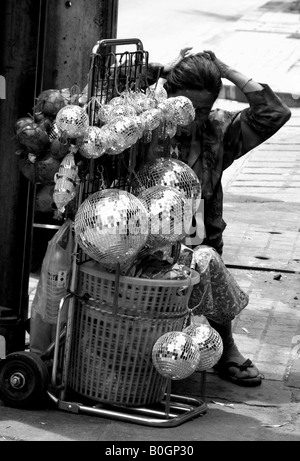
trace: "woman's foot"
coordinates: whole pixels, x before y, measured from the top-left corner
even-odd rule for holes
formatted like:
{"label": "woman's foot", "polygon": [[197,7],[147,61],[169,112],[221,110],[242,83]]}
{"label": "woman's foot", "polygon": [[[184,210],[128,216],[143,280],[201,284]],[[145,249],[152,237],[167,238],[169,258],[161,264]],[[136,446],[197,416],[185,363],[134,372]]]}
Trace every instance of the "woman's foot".
{"label": "woman's foot", "polygon": [[241,386],[250,387],[257,386],[261,384],[263,376],[260,373],[256,366],[249,359],[245,359],[239,351],[237,347],[234,342],[228,347],[229,348],[224,349],[222,356],[218,363],[214,367],[220,377]]}

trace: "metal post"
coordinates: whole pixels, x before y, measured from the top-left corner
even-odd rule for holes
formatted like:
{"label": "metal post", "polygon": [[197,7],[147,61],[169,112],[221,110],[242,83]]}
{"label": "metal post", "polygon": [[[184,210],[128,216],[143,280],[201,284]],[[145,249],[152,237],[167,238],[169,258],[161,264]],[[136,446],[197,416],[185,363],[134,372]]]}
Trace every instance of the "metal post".
{"label": "metal post", "polygon": [[0,77],[1,84],[0,109],[0,253],[0,336],[6,338],[7,353],[23,349],[25,345],[25,334],[23,323],[28,315],[28,294],[30,270],[35,188],[19,171],[18,160],[15,154],[14,125],[17,119],[31,113],[36,97],[42,89],[71,87],[76,84],[82,89],[86,83],[89,66],[89,59],[92,47],[100,38],[114,38],[116,33],[118,1],[92,0],[76,0],[67,2],[63,0],[1,0],[0,29]]}
{"label": "metal post", "polygon": [[88,77],[91,51],[96,42],[104,38],[116,38],[117,28],[118,0],[75,0],[66,2],[65,0],[55,0],[55,2],[48,0],[46,10],[44,29],[44,41],[43,84],[43,89],[56,88],[54,89],[69,88],[76,84],[81,90],[86,86]]}
{"label": "metal post", "polygon": [[24,348],[25,338],[25,332],[22,326],[22,321],[26,319],[28,307],[28,290],[30,251],[30,230],[32,223],[32,205],[33,187],[25,178],[20,175],[17,158],[15,154],[16,146],[14,139],[14,125],[17,119],[26,115],[33,108],[38,48],[38,31],[36,25],[39,21],[39,2],[32,0],[21,2],[14,0],[3,0],[1,4],[0,27],[0,74],[4,77],[6,89],[5,99],[0,100],[0,201],[0,309],[0,335],[6,339],[7,353]]}

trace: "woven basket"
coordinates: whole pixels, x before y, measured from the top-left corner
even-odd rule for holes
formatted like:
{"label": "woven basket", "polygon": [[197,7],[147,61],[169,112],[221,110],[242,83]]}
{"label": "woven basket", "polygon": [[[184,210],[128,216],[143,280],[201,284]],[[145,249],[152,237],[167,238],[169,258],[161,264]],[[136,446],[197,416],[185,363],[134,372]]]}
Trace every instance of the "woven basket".
{"label": "woven basket", "polygon": [[[68,384],[72,390],[92,400],[114,405],[137,406],[160,402],[163,398],[167,384],[167,379],[158,373],[152,362],[152,349],[158,338],[168,331],[182,331],[187,313],[187,303],[192,285],[200,280],[198,274],[194,273],[187,289],[180,289],[185,280],[150,280],[125,277],[120,277],[120,292],[118,312],[114,313],[112,305],[115,287],[113,282],[115,278],[114,274],[98,271],[90,264],[86,264],[79,268],[78,280],[80,288],[94,298],[87,301],[82,297],[76,299]],[[130,299],[134,300],[140,308],[129,308]]]}

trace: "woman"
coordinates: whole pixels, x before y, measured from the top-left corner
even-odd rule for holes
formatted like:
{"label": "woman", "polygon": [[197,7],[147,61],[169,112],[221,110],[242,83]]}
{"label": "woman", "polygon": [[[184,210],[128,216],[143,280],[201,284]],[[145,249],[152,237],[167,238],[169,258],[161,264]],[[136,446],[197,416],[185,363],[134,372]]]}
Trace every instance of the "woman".
{"label": "woman", "polygon": [[[223,212],[222,172],[236,160],[272,136],[290,119],[291,111],[268,86],[257,82],[219,60],[212,51],[206,51],[192,55],[189,48],[184,48],[175,62],[164,67],[156,64],[151,67],[152,77],[157,69],[165,80],[164,85],[169,97],[186,96],[192,101],[196,114],[194,122],[189,126],[182,129],[171,139],[172,151],[181,160],[188,164],[196,173],[201,181],[204,204],[204,215],[205,237],[200,246],[193,248],[196,267],[202,274],[201,283],[197,290],[193,289],[192,302],[199,302],[195,313],[204,314],[222,337],[224,349],[223,355],[215,368],[222,377],[241,386],[255,386],[261,384],[261,376],[256,366],[239,352],[232,335],[232,317],[247,305],[248,297],[238,286],[221,259],[223,244],[222,234],[226,226],[222,216]],[[243,110],[232,112],[219,109],[211,109],[218,96],[222,85],[222,78],[226,78],[238,87],[246,96],[250,106]],[[231,314],[226,317],[226,312],[217,312],[224,308],[224,303],[230,308]]]}

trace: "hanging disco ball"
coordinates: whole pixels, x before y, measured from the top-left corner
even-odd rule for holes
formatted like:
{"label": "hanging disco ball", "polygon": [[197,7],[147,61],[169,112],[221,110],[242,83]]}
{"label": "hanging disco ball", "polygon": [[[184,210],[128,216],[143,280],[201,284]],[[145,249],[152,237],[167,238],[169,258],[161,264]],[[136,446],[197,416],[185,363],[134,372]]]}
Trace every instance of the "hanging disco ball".
{"label": "hanging disco ball", "polygon": [[125,191],[117,189],[105,189],[90,195],[80,206],[76,214],[74,224],[75,236],[79,245],[86,254],[103,265],[108,268],[115,268],[116,264],[124,264],[136,255],[146,243],[148,236],[148,213],[143,203],[135,196]]}
{"label": "hanging disco ball", "polygon": [[138,115],[147,110],[155,107],[155,101],[151,99],[150,99],[143,93],[139,91],[135,92],[130,93],[130,101],[133,106],[135,109]]}
{"label": "hanging disco ball", "polygon": [[131,118],[133,118],[137,125],[138,131],[138,139],[141,139],[142,135],[143,136],[145,128],[145,124],[143,120],[140,116],[135,116]]}
{"label": "hanging disco ball", "polygon": [[120,105],[108,106],[112,108],[107,117],[107,122],[113,121],[115,118],[123,116],[124,117],[132,117],[137,115],[136,111],[133,106],[131,106],[128,104],[118,104]]}
{"label": "hanging disco ball", "polygon": [[172,138],[176,135],[178,126],[177,125],[177,124],[170,120],[165,120],[161,125],[160,127],[159,138],[160,139],[166,140],[168,138]]}
{"label": "hanging disco ball", "polygon": [[124,150],[130,147],[138,141],[140,134],[140,129],[136,121],[136,117],[126,116],[120,116],[115,118],[110,122],[106,125],[110,131],[112,139],[114,139],[115,146],[120,148],[120,149]]}
{"label": "hanging disco ball", "polygon": [[72,138],[77,138],[83,136],[86,132],[89,125],[89,121],[87,113],[85,109],[79,106],[75,105],[67,105],[61,109],[57,114],[55,121],[57,127],[61,133],[65,133],[67,137]]}
{"label": "hanging disco ball", "polygon": [[184,96],[177,96],[168,98],[170,103],[173,105],[174,111],[174,121],[180,126],[184,126],[188,125],[194,121],[195,117],[195,110],[193,105],[190,99]]}
{"label": "hanging disco ball", "polygon": [[146,96],[151,99],[152,99],[157,103],[159,103],[167,99],[168,95],[167,96],[167,92],[162,85],[154,85],[146,89]]}
{"label": "hanging disco ball", "polygon": [[82,142],[79,149],[79,153],[84,157],[89,159],[93,159],[98,158],[104,154],[107,148],[108,144],[107,139],[100,128],[96,126],[89,126],[84,136],[83,137]]}
{"label": "hanging disco ball", "polygon": [[134,107],[126,103],[112,104],[108,104],[101,106],[98,113],[99,117],[100,120],[105,123],[108,123],[114,119],[121,116],[128,117],[132,117],[137,115],[137,113]]}
{"label": "hanging disco ball", "polygon": [[205,324],[193,324],[182,330],[193,338],[194,338],[198,345],[200,352],[200,359],[196,371],[205,371],[211,368],[218,362],[222,355],[223,351],[223,344],[222,339],[218,332],[213,328],[209,325]]}
{"label": "hanging disco ball", "polygon": [[160,125],[161,119],[161,112],[159,109],[155,108],[151,108],[143,112],[140,116],[142,122],[145,126],[145,130],[150,131],[152,131],[156,129]]}
{"label": "hanging disco ball", "polygon": [[200,359],[200,352],[196,341],[189,335],[183,332],[172,331],[174,332],[169,332],[160,337],[154,344],[152,352],[152,358],[153,364],[157,370],[162,376],[176,380],[180,380],[188,377],[195,371]]}
{"label": "hanging disco ball", "polygon": [[178,159],[162,157],[145,164],[138,170],[132,182],[132,193],[137,196],[146,189],[158,185],[173,187],[183,193],[186,201],[187,209],[191,204],[192,212],[194,212],[197,207],[197,203],[201,197],[201,184],[195,172],[186,164]]}
{"label": "hanging disco ball", "polygon": [[141,133],[140,131],[141,129],[137,116],[120,116],[115,118],[100,128],[104,139],[107,139],[106,153],[109,155],[117,155],[121,153],[135,144],[140,137]]}
{"label": "hanging disco ball", "polygon": [[175,107],[173,103],[172,102],[172,98],[168,98],[168,99],[163,100],[158,103],[157,107],[161,112],[161,116],[163,121],[167,120],[168,121],[172,121],[177,124],[174,120],[175,111]]}
{"label": "hanging disco ball", "polygon": [[111,130],[109,124],[106,124],[101,127],[101,135],[106,146],[106,149],[105,154],[112,155],[117,155],[123,152],[125,149],[124,139],[123,138],[122,142],[115,132]]}
{"label": "hanging disco ball", "polygon": [[108,105],[113,106],[115,106],[125,104],[126,100],[123,95],[118,96],[114,97],[109,100]]}
{"label": "hanging disco ball", "polygon": [[145,205],[149,213],[149,236],[147,244],[152,247],[162,246],[182,240],[186,235],[186,231],[191,226],[192,217],[191,212],[188,216],[185,209],[185,202],[183,193],[173,187],[157,185],[159,186],[154,186],[141,192],[138,197]]}
{"label": "hanging disco ball", "polygon": [[105,104],[101,106],[98,111],[98,116],[101,122],[106,123],[107,123],[111,114],[113,110],[113,106],[108,104]]}

